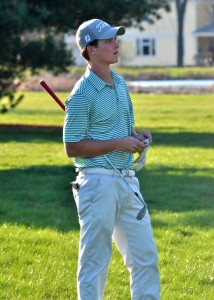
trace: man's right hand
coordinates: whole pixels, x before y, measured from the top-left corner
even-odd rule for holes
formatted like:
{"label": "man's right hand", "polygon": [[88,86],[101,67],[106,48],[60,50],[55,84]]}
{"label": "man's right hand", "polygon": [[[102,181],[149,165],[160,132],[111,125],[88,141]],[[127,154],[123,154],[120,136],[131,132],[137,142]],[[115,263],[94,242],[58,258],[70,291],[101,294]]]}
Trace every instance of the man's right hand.
{"label": "man's right hand", "polygon": [[131,136],[127,137],[125,137],[118,140],[118,145],[119,150],[120,150],[131,153],[142,152],[145,147],[146,149],[146,144],[144,142],[140,141],[137,139]]}

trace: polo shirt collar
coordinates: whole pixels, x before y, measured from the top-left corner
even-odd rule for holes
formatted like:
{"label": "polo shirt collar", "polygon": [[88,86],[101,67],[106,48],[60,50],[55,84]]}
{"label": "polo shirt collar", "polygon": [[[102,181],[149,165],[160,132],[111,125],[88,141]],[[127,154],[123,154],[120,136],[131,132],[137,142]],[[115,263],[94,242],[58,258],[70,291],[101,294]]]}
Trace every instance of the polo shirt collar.
{"label": "polo shirt collar", "polygon": [[[87,68],[85,74],[85,78],[86,78],[93,84],[95,88],[99,91],[106,87],[107,83],[105,82],[98,76],[88,67]],[[117,74],[113,71],[111,71],[112,75],[115,85],[119,84],[120,80],[121,80]]]}

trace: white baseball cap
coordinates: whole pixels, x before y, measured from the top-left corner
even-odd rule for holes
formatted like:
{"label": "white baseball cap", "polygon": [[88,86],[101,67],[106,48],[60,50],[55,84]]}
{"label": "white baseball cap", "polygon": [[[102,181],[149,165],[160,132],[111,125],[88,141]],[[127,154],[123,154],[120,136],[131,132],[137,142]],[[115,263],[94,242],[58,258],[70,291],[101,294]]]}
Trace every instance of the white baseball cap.
{"label": "white baseball cap", "polygon": [[122,26],[118,27],[112,27],[107,23],[99,19],[92,19],[81,24],[78,29],[76,35],[76,42],[80,50],[82,50],[90,43],[95,40],[108,39],[112,38],[117,35],[123,35],[125,32],[125,27]]}

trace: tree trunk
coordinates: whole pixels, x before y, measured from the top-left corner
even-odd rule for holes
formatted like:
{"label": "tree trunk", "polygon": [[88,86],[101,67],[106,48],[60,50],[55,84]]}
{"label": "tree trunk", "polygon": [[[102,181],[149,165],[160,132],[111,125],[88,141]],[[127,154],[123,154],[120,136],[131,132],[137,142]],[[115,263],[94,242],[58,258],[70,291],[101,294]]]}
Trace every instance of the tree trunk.
{"label": "tree trunk", "polygon": [[184,41],[183,34],[184,22],[184,18],[186,7],[187,1],[189,0],[176,0],[177,17],[178,21],[178,25],[177,42],[177,66],[179,67],[183,67],[184,61]]}

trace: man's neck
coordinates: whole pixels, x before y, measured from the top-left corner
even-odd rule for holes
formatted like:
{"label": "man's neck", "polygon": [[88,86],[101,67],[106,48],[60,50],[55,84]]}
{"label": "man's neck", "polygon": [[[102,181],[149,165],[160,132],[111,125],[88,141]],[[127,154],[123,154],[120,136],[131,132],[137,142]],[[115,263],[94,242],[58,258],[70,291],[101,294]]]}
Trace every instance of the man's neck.
{"label": "man's neck", "polygon": [[88,66],[91,70],[105,82],[108,84],[113,85],[114,85],[114,84],[111,74],[111,70],[109,65],[107,65],[101,66],[103,67],[93,64],[93,65],[89,63]]}

